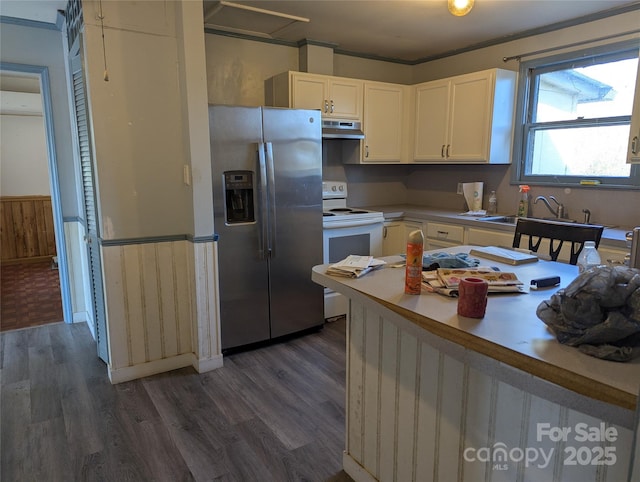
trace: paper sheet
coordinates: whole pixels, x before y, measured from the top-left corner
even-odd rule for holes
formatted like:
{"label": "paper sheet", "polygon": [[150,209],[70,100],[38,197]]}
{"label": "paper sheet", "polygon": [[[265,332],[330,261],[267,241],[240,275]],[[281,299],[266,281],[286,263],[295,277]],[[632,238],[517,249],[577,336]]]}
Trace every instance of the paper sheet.
{"label": "paper sheet", "polygon": [[475,182],[471,183],[462,183],[463,193],[466,201],[470,212],[477,212],[482,210],[483,182]]}

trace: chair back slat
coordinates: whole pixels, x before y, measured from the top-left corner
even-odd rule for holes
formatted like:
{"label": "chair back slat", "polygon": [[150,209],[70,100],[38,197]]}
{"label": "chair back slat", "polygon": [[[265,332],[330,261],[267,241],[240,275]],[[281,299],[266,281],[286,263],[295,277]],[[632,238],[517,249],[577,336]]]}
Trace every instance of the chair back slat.
{"label": "chair back slat", "polygon": [[594,241],[597,248],[603,234],[604,227],[599,225],[590,225],[574,223],[540,220],[528,218],[518,218],[512,246],[516,248],[520,247],[521,238],[524,235],[528,236],[528,246],[531,251],[538,252],[542,239],[549,239],[549,255],[552,260],[556,261],[559,255],[564,242],[571,242],[570,264],[576,265],[578,257],[586,241]]}

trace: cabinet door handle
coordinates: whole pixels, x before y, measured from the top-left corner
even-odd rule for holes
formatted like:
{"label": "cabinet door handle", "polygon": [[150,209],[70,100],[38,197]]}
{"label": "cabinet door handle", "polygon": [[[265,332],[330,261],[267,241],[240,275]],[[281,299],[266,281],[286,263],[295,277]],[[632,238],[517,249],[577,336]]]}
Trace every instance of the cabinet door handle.
{"label": "cabinet door handle", "polygon": [[335,101],[331,100],[330,105],[330,113],[334,114],[334,102]]}
{"label": "cabinet door handle", "polygon": [[442,231],[438,230],[437,233],[440,238],[444,237],[444,238],[448,237],[449,232],[447,231]]}
{"label": "cabinet door handle", "polygon": [[444,143],[441,147],[441,157],[444,158],[445,156],[445,147]]}
{"label": "cabinet door handle", "polygon": [[638,153],[638,140],[639,140],[638,136],[634,136],[631,143],[631,150],[632,154],[637,155]]}
{"label": "cabinet door handle", "polygon": [[324,112],[327,113],[329,109],[329,103],[325,98],[324,103]]}
{"label": "cabinet door handle", "polygon": [[450,147],[449,143],[446,147],[446,157],[449,158],[450,154]]}
{"label": "cabinet door handle", "polygon": [[383,227],[383,238],[386,239],[387,237],[387,227],[385,227],[387,226]]}
{"label": "cabinet door handle", "polygon": [[367,144],[365,147],[365,158],[368,158],[369,156],[369,148]]}

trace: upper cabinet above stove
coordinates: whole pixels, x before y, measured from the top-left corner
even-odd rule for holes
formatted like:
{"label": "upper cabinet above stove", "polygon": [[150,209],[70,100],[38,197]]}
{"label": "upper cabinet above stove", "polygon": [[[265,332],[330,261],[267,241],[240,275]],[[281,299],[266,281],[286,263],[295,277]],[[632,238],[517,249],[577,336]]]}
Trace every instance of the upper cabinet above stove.
{"label": "upper cabinet above stove", "polygon": [[270,106],[320,110],[323,118],[340,118],[361,121],[363,109],[363,80],[289,71],[266,80],[266,104]]}
{"label": "upper cabinet above stove", "polygon": [[408,114],[412,113],[409,105],[411,86],[378,82],[365,81],[364,88],[364,112],[363,129],[365,136],[361,149],[360,163],[402,163],[408,160],[409,137],[411,130]]}

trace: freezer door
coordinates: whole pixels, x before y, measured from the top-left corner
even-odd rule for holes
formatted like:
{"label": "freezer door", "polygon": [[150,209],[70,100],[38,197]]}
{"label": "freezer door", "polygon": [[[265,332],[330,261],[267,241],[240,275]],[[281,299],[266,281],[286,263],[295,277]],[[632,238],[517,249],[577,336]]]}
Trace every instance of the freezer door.
{"label": "freezer door", "polygon": [[[218,234],[221,328],[222,350],[270,339],[269,317],[268,264],[265,256],[262,230],[266,231],[265,219],[259,200],[263,193],[259,187],[264,175],[260,173],[258,152],[262,144],[262,118],[260,108],[221,106],[210,106],[209,111],[214,207],[214,228]],[[249,177],[252,184],[252,196],[242,196],[242,189],[226,192],[225,184],[230,188],[246,188]],[[252,210],[244,204],[250,197],[253,202]],[[251,211],[254,220],[244,214]],[[249,221],[243,223],[243,216],[248,217]],[[237,210],[236,214],[230,214],[230,210]]]}
{"label": "freezer door", "polygon": [[263,129],[267,162],[267,178],[269,182],[269,226],[271,313],[271,337],[277,337],[320,325],[324,322],[323,303],[323,288],[311,281],[311,268],[322,263],[322,149],[320,112],[316,111],[263,108]]}

